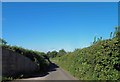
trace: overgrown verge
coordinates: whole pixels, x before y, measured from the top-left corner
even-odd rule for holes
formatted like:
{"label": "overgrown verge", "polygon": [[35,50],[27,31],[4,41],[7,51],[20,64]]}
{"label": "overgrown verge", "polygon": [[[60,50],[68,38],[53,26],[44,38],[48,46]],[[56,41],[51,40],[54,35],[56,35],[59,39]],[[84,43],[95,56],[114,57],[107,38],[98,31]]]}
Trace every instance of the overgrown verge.
{"label": "overgrown verge", "polygon": [[[42,74],[47,72],[48,70],[48,69],[50,62],[47,60],[46,60],[45,56],[46,58],[46,54],[42,52],[35,51],[26,49],[21,47],[16,46],[12,46],[4,44],[2,44],[1,46],[0,44],[1,47],[9,50],[20,54],[21,55],[22,55],[28,58],[38,65],[39,67],[38,71],[37,69],[35,73],[37,73]],[[3,81],[8,80],[12,80],[18,78],[16,79],[20,78],[24,78],[23,77],[31,75],[32,74],[22,74],[24,73],[18,75],[12,76],[6,76],[8,77],[4,76],[2,78]]]}
{"label": "overgrown verge", "polygon": [[70,52],[63,56],[54,58],[52,60],[58,64],[63,68],[68,71],[74,76],[81,80],[120,80],[120,32],[116,33],[116,36],[111,39],[103,40],[101,40],[95,43],[88,47],[81,49],[77,49],[73,52]]}

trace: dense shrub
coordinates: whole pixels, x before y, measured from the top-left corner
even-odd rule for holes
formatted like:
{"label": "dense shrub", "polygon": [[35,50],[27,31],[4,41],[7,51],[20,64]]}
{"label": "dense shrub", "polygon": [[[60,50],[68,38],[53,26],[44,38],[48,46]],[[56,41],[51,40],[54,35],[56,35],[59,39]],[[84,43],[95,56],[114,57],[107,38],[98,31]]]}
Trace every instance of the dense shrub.
{"label": "dense shrub", "polygon": [[8,49],[18,53],[24,56],[25,56],[34,62],[38,64],[37,65],[41,68],[39,70],[40,72],[44,72],[47,71],[48,65],[49,67],[49,63],[44,57],[45,53],[31,50],[26,49],[21,47],[15,46],[6,45],[2,44],[1,46]]}
{"label": "dense shrub", "polygon": [[120,80],[120,32],[116,32],[116,36],[111,39],[95,41],[91,46],[81,49],[77,49],[73,52],[68,53],[65,55],[61,57],[57,57],[53,59],[52,60],[68,71],[74,76],[81,80]]}

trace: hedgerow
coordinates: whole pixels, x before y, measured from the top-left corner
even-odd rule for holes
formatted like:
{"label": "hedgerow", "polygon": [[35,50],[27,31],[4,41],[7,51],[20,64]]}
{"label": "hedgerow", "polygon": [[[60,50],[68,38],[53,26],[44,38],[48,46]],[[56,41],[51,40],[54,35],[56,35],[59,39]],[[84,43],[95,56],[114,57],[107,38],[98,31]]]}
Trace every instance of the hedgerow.
{"label": "hedgerow", "polygon": [[67,53],[66,55],[59,57],[57,57],[53,59],[54,61],[55,62],[68,71],[74,76],[81,80],[120,80],[120,37],[119,39],[120,35],[120,32],[119,32],[115,34],[117,35],[111,39],[101,40],[97,41],[99,42],[93,42],[95,43],[90,46],[82,49],[77,49],[73,52]]}
{"label": "hedgerow", "polygon": [[5,45],[7,44],[3,45],[5,44],[0,45],[3,47],[1,48],[5,48],[20,54],[21,55],[22,55],[28,58],[34,62],[38,65],[40,69],[37,71],[43,72],[47,71],[48,65],[49,67],[49,62],[48,61],[44,59],[44,55],[47,55],[45,53],[32,50],[26,49],[21,47],[15,46]]}

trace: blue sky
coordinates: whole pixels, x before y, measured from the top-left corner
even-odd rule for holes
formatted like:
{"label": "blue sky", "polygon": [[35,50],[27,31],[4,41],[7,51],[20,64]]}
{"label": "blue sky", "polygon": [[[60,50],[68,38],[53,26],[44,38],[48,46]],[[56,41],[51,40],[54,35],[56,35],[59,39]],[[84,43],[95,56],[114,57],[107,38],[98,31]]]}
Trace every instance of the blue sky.
{"label": "blue sky", "polygon": [[3,37],[9,44],[14,45],[21,46],[25,48],[42,51],[46,52],[50,50],[55,50],[64,49],[68,51],[72,51],[76,48],[82,48],[90,45],[93,40],[94,36],[100,37],[101,35],[104,39],[109,38],[109,36],[110,32],[114,31],[114,27],[118,25],[118,7],[117,3],[103,2],[105,3],[95,2],[81,2],[77,3],[73,2],[69,3],[68,2],[54,3],[55,2],[45,3],[41,2],[37,3],[33,2],[33,3],[22,2],[24,3],[3,3],[2,5],[3,11],[2,9],[3,17],[3,33]]}

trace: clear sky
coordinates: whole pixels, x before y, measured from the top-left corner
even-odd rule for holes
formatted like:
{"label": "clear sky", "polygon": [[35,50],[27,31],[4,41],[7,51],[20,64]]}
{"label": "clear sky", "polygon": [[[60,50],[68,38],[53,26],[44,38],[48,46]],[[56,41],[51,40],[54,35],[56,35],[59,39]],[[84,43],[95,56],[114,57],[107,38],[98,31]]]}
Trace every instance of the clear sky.
{"label": "clear sky", "polygon": [[110,32],[114,31],[114,27],[118,25],[118,5],[117,3],[103,2],[105,3],[95,2],[84,2],[74,3],[76,2],[66,3],[52,3],[54,2],[46,3],[41,2],[37,3],[34,3],[36,2],[30,3],[25,2],[23,3],[3,3],[2,5],[3,11],[2,9],[3,17],[3,33],[3,37],[9,44],[14,45],[21,46],[25,48],[48,52],[47,51],[51,50],[58,50],[63,48],[64,49],[68,51],[74,50],[76,48],[82,48],[90,45],[93,40],[94,36],[100,37],[101,35],[104,39],[109,38]]}

